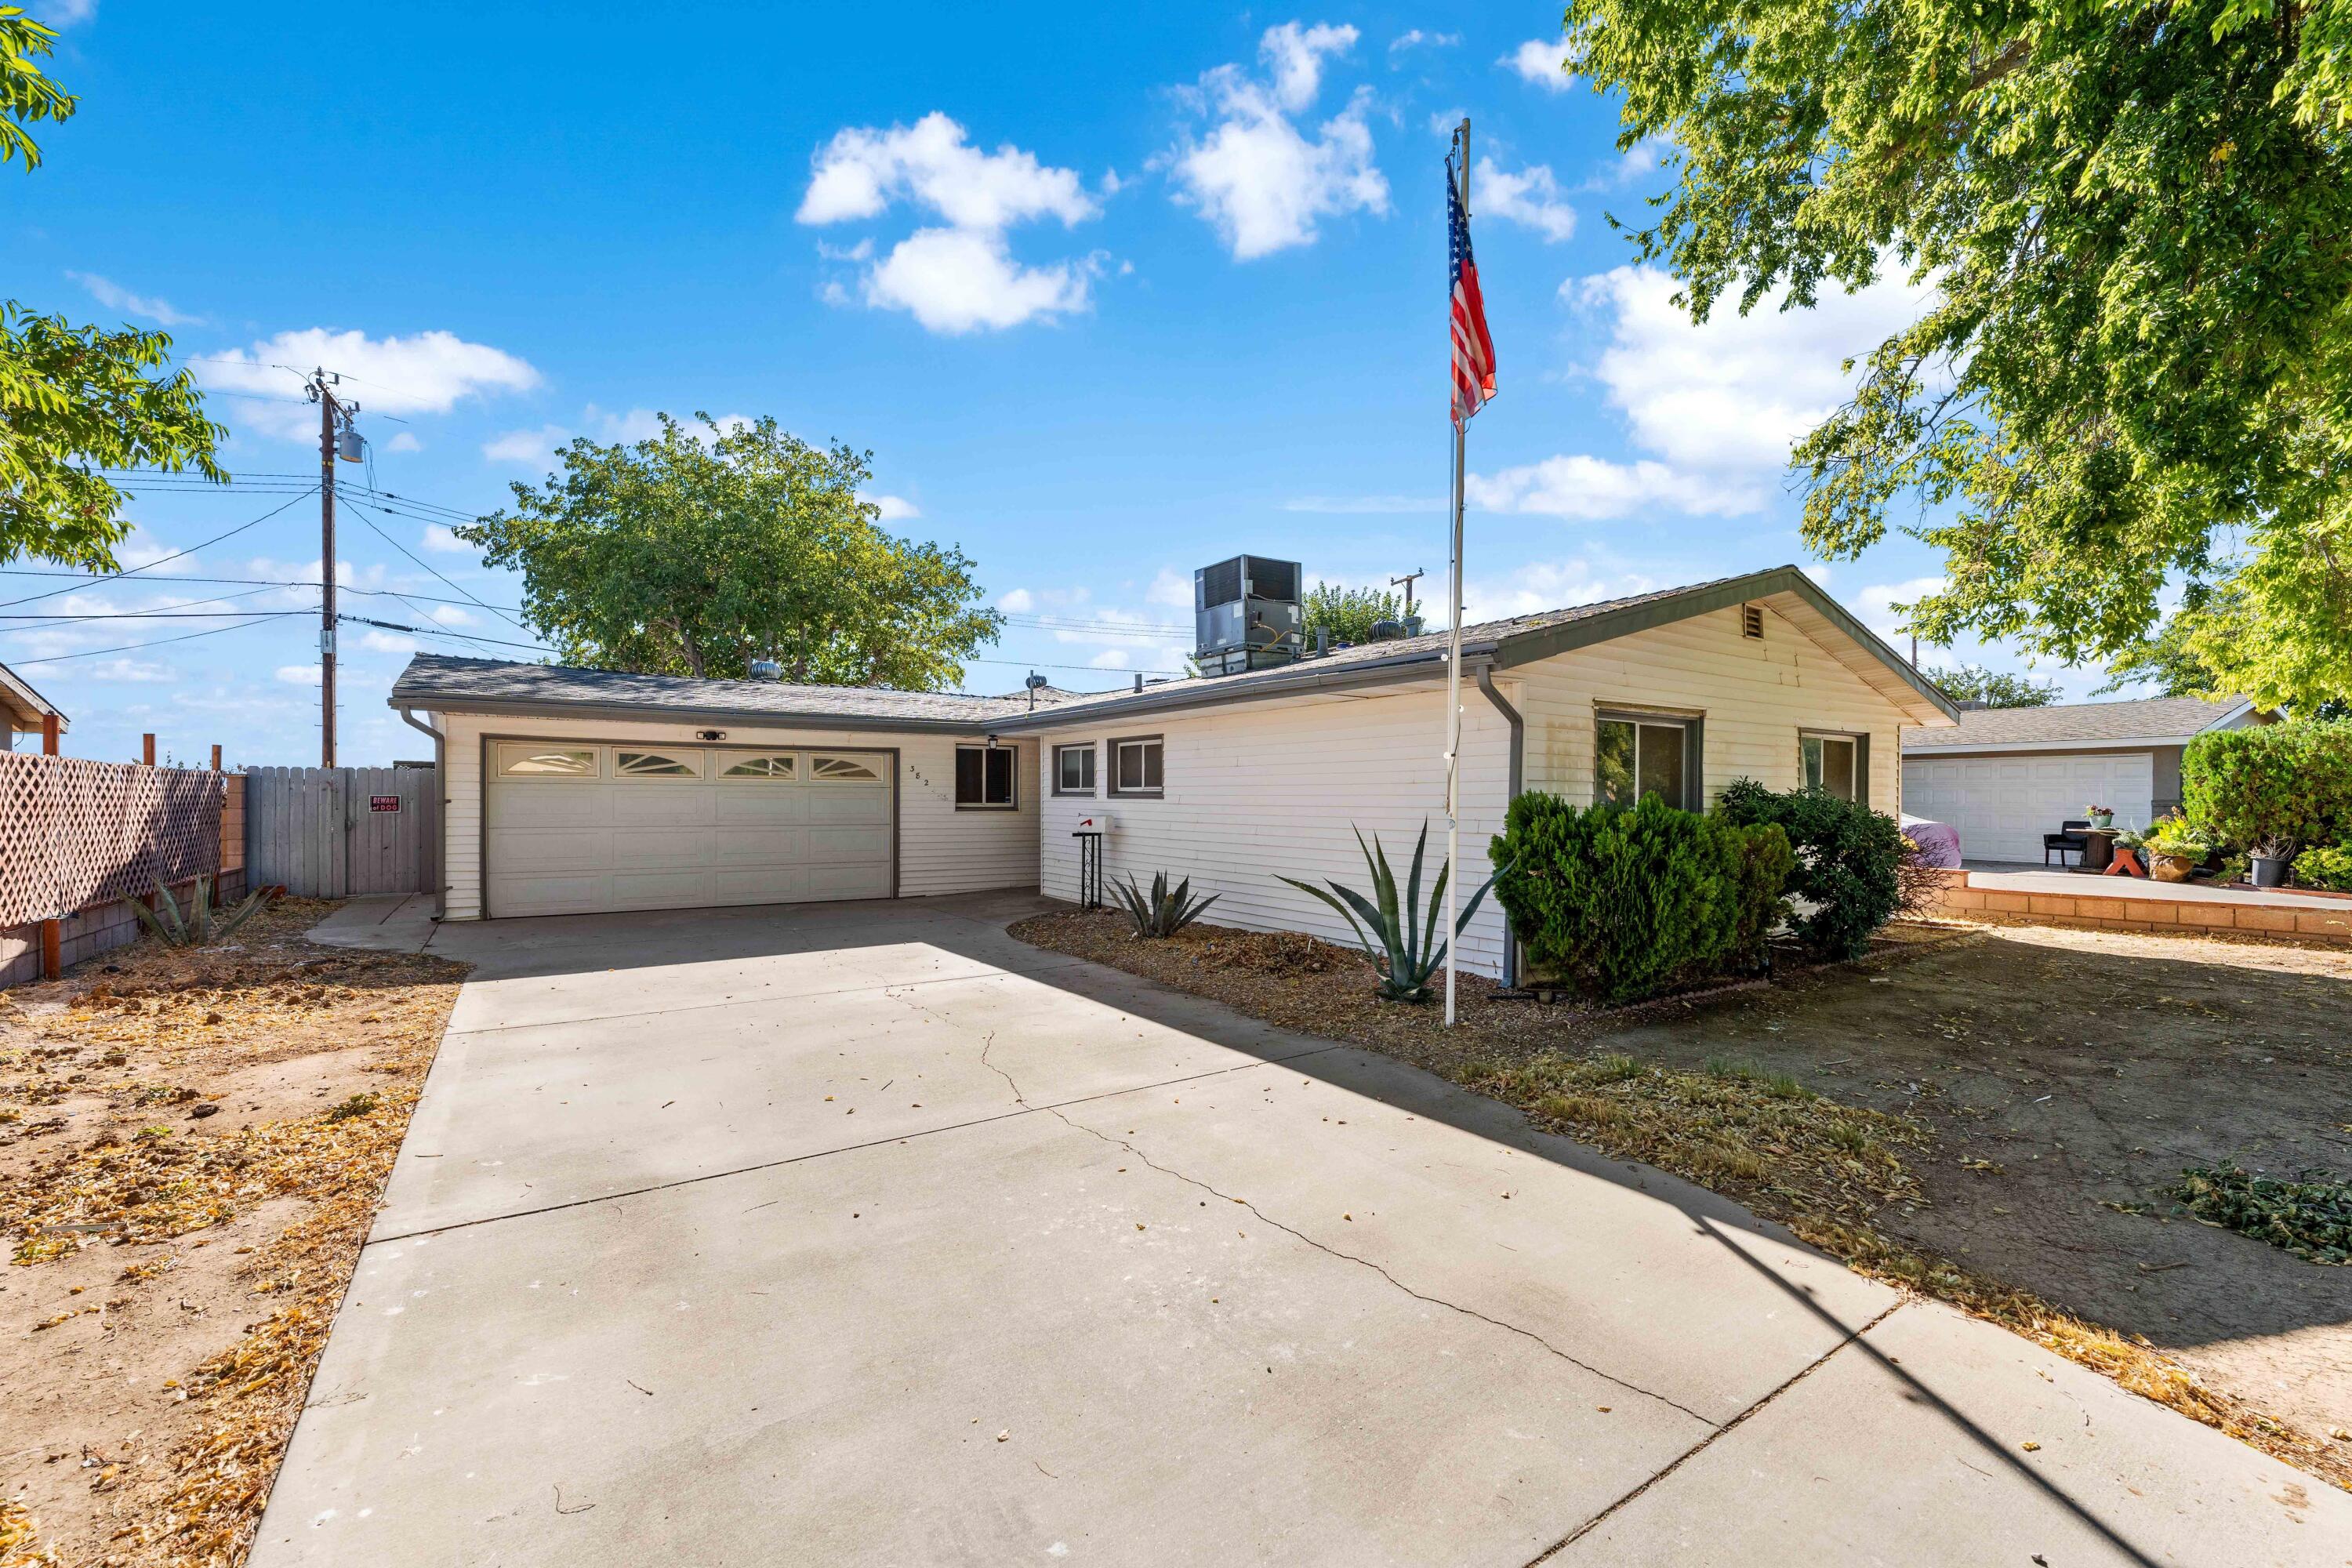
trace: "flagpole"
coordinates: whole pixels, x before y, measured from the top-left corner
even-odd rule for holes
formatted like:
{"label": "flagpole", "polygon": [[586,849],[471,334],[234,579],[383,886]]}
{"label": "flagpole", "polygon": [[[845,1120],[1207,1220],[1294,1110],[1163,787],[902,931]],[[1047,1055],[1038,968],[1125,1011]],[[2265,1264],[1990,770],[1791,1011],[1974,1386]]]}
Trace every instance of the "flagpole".
{"label": "flagpole", "polygon": [[[1456,912],[1462,872],[1460,864],[1459,792],[1461,724],[1461,641],[1464,593],[1464,498],[1466,421],[1452,412],[1449,391],[1449,408],[1454,435],[1449,584],[1450,588],[1446,700],[1445,803],[1447,820],[1447,869],[1445,890],[1444,1026],[1450,1028],[1456,1022]],[[1455,174],[1465,224],[1469,216],[1469,119],[1465,116],[1454,137],[1460,160]],[[1449,277],[1449,296],[1454,284]]]}

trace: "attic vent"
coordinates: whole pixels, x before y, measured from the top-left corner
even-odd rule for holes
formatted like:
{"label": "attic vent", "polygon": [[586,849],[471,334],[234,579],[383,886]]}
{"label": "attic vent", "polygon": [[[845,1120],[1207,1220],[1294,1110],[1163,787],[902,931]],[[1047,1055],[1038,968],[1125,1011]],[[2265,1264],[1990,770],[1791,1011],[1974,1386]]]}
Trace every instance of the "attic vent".
{"label": "attic vent", "polygon": [[1762,640],[1764,637],[1764,625],[1763,611],[1759,605],[1750,604],[1742,606],[1742,619],[1743,636],[1749,639]]}

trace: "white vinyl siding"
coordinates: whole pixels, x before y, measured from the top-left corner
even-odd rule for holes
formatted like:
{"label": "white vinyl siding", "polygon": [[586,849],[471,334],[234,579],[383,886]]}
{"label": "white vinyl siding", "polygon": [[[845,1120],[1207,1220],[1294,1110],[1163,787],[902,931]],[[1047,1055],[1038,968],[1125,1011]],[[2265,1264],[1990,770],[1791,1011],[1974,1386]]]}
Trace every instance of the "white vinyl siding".
{"label": "white vinyl siding", "polygon": [[[1192,879],[1194,891],[1221,895],[1205,918],[1209,922],[1258,930],[1297,930],[1353,945],[1345,922],[1327,906],[1275,879],[1277,873],[1314,881],[1333,878],[1369,891],[1369,882],[1351,827],[1381,836],[1402,889],[1416,835],[1426,819],[1431,837],[1423,888],[1432,884],[1444,856],[1442,690],[1427,689],[1392,693],[1239,704],[1053,731],[1047,746],[1156,734],[1163,748],[1160,796],[1047,797],[1041,829],[1044,892],[1066,900],[1077,898],[1077,849],[1071,833],[1079,818],[1106,813],[1115,825],[1104,842],[1105,880],[1136,876],[1147,886],[1156,870]],[[1472,888],[1488,875],[1487,845],[1501,826],[1508,728],[1480,693],[1465,685],[1463,858]],[[1489,975],[1499,971],[1502,919],[1490,897],[1464,938],[1463,966]]]}
{"label": "white vinyl siding", "polygon": [[1710,802],[1731,779],[1748,776],[1777,791],[1801,784],[1799,734],[1809,731],[1867,737],[1870,805],[1892,816],[1902,806],[1896,740],[1906,718],[1884,697],[1767,606],[1763,639],[1743,636],[1740,606],[1685,619],[1510,669],[1528,726],[1524,785],[1561,795],[1580,805],[1592,800],[1596,717],[1604,712],[1657,713],[1696,718],[1705,795]]}
{"label": "white vinyl siding", "polygon": [[[905,897],[1036,887],[1039,863],[1038,816],[1034,800],[1023,799],[1015,809],[956,812],[954,747],[986,740],[984,735],[909,734],[885,731],[792,730],[725,725],[727,748],[772,748],[816,755],[895,750],[898,754],[898,893]],[[543,738],[584,745],[645,742],[693,749],[701,725],[583,719],[525,718],[462,714],[435,714],[433,721],[447,735],[445,822],[448,919],[478,919],[482,913],[481,865],[483,736]],[[1033,739],[999,742],[1019,750],[1018,771],[1034,778],[1040,748]]]}

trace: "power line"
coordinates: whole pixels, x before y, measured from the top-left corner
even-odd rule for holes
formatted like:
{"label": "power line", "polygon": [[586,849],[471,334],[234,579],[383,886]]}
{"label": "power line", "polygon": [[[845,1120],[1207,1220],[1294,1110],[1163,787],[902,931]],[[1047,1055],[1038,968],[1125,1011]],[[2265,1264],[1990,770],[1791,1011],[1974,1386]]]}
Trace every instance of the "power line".
{"label": "power line", "polygon": [[[276,618],[276,613],[265,613],[236,626],[216,627],[145,642],[32,659],[11,660],[12,668],[22,668],[38,665],[135,650],[207,637],[241,629]],[[308,615],[308,611],[289,613]]]}
{"label": "power line", "polygon": [[[323,584],[314,580],[282,580],[194,576],[173,576],[152,581],[179,584],[227,585],[264,587],[319,589]],[[339,593],[393,597],[452,605],[474,605],[483,608],[477,600],[451,598],[386,589],[370,589],[339,582]],[[77,573],[0,568],[0,575],[53,579],[72,578],[92,586],[103,585],[108,580]],[[518,608],[509,613],[521,614]]]}
{"label": "power line", "polygon": [[347,615],[338,615],[338,621],[372,626],[376,628],[416,635],[443,637],[470,642],[513,647],[523,647],[542,652],[555,652],[543,644],[517,642],[508,639],[488,638],[443,628],[409,626],[365,617]]}
{"label": "power line", "polygon": [[481,608],[499,615],[520,630],[530,630],[520,620],[476,597],[411,552],[379,527],[366,515],[370,509],[357,502],[352,503],[362,514],[362,520],[376,534],[418,566]]}
{"label": "power line", "polygon": [[[287,510],[303,497],[299,495],[272,510],[194,546],[184,549],[134,568],[103,576],[95,581],[110,582],[150,571],[171,561],[186,557],[252,528]],[[0,601],[0,608],[56,596],[76,591],[72,586],[7,601]]]}

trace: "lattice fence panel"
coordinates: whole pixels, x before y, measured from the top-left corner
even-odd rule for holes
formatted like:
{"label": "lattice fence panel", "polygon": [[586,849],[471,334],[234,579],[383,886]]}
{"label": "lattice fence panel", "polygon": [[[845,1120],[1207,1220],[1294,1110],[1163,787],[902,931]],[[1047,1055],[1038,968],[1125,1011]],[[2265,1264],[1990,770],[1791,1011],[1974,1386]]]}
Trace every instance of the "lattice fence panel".
{"label": "lattice fence panel", "polygon": [[225,782],[217,773],[32,754],[0,753],[0,926],[68,916],[86,907],[218,870]]}

